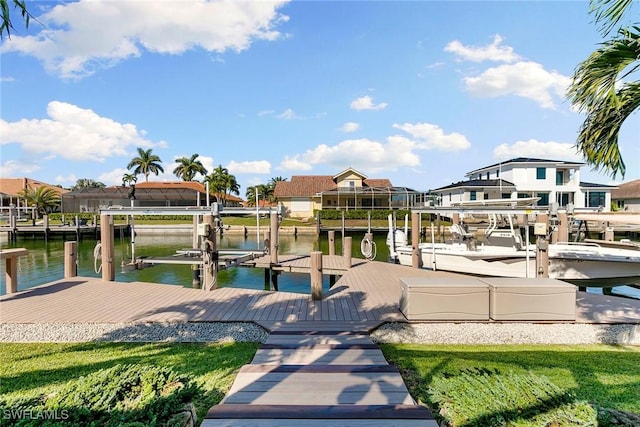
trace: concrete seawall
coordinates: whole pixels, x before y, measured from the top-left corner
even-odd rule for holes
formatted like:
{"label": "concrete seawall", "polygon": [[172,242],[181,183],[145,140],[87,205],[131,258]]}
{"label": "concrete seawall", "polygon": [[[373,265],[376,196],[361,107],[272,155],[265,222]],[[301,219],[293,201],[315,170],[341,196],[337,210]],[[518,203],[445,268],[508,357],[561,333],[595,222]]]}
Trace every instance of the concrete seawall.
{"label": "concrete seawall", "polygon": [[[146,234],[191,234],[193,231],[193,226],[188,224],[170,225],[146,225],[134,225],[135,232],[139,235]],[[317,234],[316,227],[296,227],[288,226],[286,227],[279,227],[279,233],[284,234]],[[223,232],[226,234],[255,234],[257,230],[257,226],[242,226],[234,225],[226,227]],[[270,229],[268,225],[259,227],[262,234],[262,231]]]}

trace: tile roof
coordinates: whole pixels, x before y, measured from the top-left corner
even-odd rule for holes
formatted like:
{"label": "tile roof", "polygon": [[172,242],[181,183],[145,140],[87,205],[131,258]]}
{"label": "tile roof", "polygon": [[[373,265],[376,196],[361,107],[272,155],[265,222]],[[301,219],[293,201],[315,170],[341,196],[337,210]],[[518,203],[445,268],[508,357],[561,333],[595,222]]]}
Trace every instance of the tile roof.
{"label": "tile roof", "polygon": [[[274,197],[305,197],[314,196],[319,193],[337,189],[337,184],[334,180],[334,176],[322,175],[298,175],[291,177],[291,181],[278,181],[274,190]],[[363,179],[363,186],[368,187],[392,187],[390,180],[386,179]]]}
{"label": "tile roof", "polygon": [[640,198],[640,179],[632,181],[618,185],[617,189],[612,190],[611,195],[612,199],[633,198]]}
{"label": "tile roof", "polygon": [[[153,196],[153,191],[158,190],[164,192],[173,190],[172,194],[177,194],[186,190],[191,190],[206,194],[206,188],[202,183],[195,181],[187,181],[167,182],[152,181],[148,182],[135,183],[136,192],[136,196],[140,196],[143,192],[151,197]],[[126,199],[128,192],[128,187],[117,185],[103,188],[88,188],[72,191],[68,196],[77,196],[82,195],[89,196],[92,194],[110,194],[114,196],[119,196],[123,195]],[[226,201],[235,201],[240,202],[244,200],[236,196],[227,194]],[[217,193],[212,193],[212,195],[221,198],[221,195]]]}
{"label": "tile roof", "polygon": [[0,178],[0,192],[6,195],[15,197],[23,190],[29,186],[34,189],[43,186],[52,188],[59,193],[63,194],[69,191],[60,187],[25,177],[23,178]]}
{"label": "tile roof", "polygon": [[274,191],[274,197],[306,197],[315,195],[318,193],[336,188],[337,185],[332,176],[306,175],[300,175],[298,176],[292,176],[290,181],[281,181],[277,182]]}

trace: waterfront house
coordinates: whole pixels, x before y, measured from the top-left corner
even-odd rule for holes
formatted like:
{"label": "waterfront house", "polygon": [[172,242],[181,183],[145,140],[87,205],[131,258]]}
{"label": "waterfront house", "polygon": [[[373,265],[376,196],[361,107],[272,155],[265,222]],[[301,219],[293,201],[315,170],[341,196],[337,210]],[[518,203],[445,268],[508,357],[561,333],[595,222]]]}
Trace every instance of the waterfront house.
{"label": "waterfront house", "polygon": [[580,181],[580,168],[586,164],[578,162],[551,160],[531,158],[516,158],[469,171],[466,175],[467,179],[430,191],[436,196],[439,206],[450,206],[459,202],[504,199],[539,197],[538,206],[546,206],[555,201],[561,208],[571,204],[576,208],[600,208],[606,211],[611,210],[611,192],[617,187],[607,185],[584,182]]}
{"label": "waterfront house", "polygon": [[640,212],[640,178],[626,183],[621,184],[611,192],[612,205],[616,210],[635,212]]}
{"label": "waterfront house", "polygon": [[69,191],[66,189],[26,177],[20,178],[0,178],[0,208],[4,214],[10,206],[13,205],[18,208],[18,215],[19,217],[24,215],[27,208],[26,202],[20,195],[20,193],[28,188],[36,189],[44,186],[45,187],[51,188],[61,196]]}
{"label": "waterfront house", "polygon": [[348,168],[333,176],[327,175],[302,175],[292,176],[290,180],[277,182],[274,191],[274,195],[279,203],[284,206],[289,216],[301,218],[313,217],[314,211],[328,209],[342,210],[359,209],[389,209],[409,207],[415,204],[417,199],[422,197],[422,193],[408,188],[392,186],[390,180],[385,178],[369,178],[364,174],[352,168]]}
{"label": "waterfront house", "polygon": [[[135,197],[133,204],[137,207],[171,207],[206,206],[206,188],[202,183],[194,181],[181,181],[177,182],[144,182],[135,184],[135,191],[132,195],[131,186],[114,186],[99,188],[85,188],[69,192],[62,196],[62,213],[89,212],[94,212],[111,207],[131,207],[131,196]],[[217,201],[221,204],[223,200],[226,207],[239,207],[243,199],[227,194],[226,198],[219,194],[212,193],[209,198],[210,203]]]}

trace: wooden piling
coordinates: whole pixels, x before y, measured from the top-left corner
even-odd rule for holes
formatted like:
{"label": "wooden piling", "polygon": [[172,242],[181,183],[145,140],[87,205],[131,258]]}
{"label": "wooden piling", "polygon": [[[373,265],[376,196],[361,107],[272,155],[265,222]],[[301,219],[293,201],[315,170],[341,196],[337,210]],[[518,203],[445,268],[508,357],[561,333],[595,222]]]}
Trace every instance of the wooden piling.
{"label": "wooden piling", "polygon": [[335,255],[335,231],[331,230],[329,231],[328,232],[328,237],[329,255]]}
{"label": "wooden piling", "polygon": [[557,242],[569,242],[569,229],[568,216],[566,212],[561,212],[558,214],[559,220]]}
{"label": "wooden piling", "polygon": [[108,215],[101,215],[100,224],[101,222],[101,250],[102,272],[102,280],[107,281],[115,281],[114,256],[114,236],[113,217]]}
{"label": "wooden piling", "polygon": [[77,277],[77,241],[68,241],[64,243],[64,278]]}
{"label": "wooden piling", "polygon": [[352,237],[350,236],[346,236],[348,237],[344,237],[343,242],[344,242],[343,247],[343,251],[344,265],[345,269],[350,269],[352,264]]}
{"label": "wooden piling", "polygon": [[311,295],[313,300],[322,300],[322,252],[318,251],[314,251],[310,253],[311,263],[310,275],[311,277]]}
{"label": "wooden piling", "polygon": [[421,258],[419,248],[420,237],[419,236],[420,231],[419,222],[419,214],[416,212],[412,212],[411,217],[411,236],[412,258],[412,268],[420,268],[422,263],[421,262]]}
{"label": "wooden piling", "polygon": [[5,290],[7,294],[9,294],[17,292],[18,278],[18,273],[17,269],[18,257],[25,256],[28,254],[28,250],[24,248],[14,248],[12,249],[4,249],[0,251],[0,259],[5,259],[5,282],[6,286]]}

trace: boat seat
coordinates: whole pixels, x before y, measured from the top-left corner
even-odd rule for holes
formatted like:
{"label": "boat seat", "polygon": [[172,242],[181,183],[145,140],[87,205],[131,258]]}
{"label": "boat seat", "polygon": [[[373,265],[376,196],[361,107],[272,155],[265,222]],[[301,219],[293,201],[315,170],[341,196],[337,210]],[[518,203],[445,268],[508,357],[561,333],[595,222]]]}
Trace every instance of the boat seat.
{"label": "boat seat", "polygon": [[449,231],[451,232],[453,238],[457,240],[466,240],[474,238],[474,234],[467,231],[459,224],[453,224],[449,227]]}

